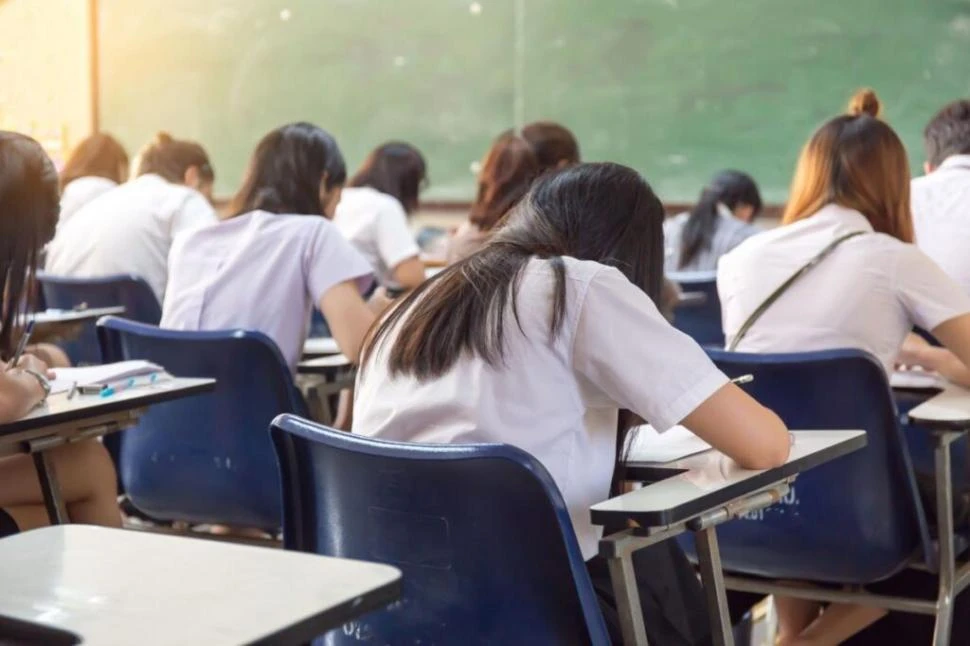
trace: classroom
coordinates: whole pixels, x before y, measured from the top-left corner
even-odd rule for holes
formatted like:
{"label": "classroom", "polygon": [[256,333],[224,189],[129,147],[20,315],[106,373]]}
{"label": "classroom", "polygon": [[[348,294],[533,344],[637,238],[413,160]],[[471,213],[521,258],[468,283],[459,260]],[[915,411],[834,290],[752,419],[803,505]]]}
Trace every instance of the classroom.
{"label": "classroom", "polygon": [[0,0],[0,645],[548,646],[970,646],[970,27],[970,2],[950,0]]}

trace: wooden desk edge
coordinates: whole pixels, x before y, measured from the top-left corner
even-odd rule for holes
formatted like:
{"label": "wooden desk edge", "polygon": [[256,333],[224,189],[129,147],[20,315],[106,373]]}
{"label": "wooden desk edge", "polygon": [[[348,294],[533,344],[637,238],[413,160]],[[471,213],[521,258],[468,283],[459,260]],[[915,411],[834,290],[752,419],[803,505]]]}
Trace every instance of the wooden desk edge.
{"label": "wooden desk edge", "polygon": [[[748,495],[760,491],[822,464],[833,461],[867,446],[867,434],[862,433],[837,444],[824,451],[820,451],[773,469],[763,471],[745,480],[711,492],[702,492],[698,497],[668,509],[640,512],[624,512],[616,510],[596,509],[608,500],[591,508],[590,513],[593,525],[606,525],[614,521],[627,520],[634,520],[644,527],[663,527],[686,521]],[[672,468],[673,476],[681,475],[685,470],[681,468]],[[656,472],[658,468],[652,464],[649,468]],[[637,463],[631,463],[634,469]],[[707,500],[714,497],[714,501]]]}

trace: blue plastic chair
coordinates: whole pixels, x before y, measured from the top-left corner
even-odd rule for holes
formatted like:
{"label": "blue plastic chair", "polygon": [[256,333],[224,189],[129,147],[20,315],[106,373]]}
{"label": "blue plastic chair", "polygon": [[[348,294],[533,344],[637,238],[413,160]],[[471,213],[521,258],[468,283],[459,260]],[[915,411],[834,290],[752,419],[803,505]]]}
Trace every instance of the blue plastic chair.
{"label": "blue plastic chair", "polygon": [[[788,498],[780,504],[757,513],[756,518],[741,518],[718,527],[722,563],[727,572],[778,579],[847,584],[865,584],[882,580],[904,569],[918,553],[931,568],[935,565],[926,516],[918,495],[909,452],[898,422],[894,401],[884,370],[875,358],[856,349],[793,354],[748,354],[707,350],[714,361],[730,378],[751,373],[755,380],[743,388],[758,401],[778,414],[789,428],[801,430],[865,429],[868,443],[864,449],[799,475]],[[689,536],[681,541],[686,550],[694,551]]]}
{"label": "blue plastic chair", "polygon": [[561,495],[545,468],[529,454],[511,446],[494,444],[425,444],[382,441],[333,430],[287,415],[274,420],[271,430],[283,476],[284,546],[288,549],[392,564],[403,571],[403,598],[388,610],[371,614],[359,622],[328,634],[323,643],[333,646],[358,643],[391,644],[609,644],[606,627]]}
{"label": "blue plastic chair", "polygon": [[704,301],[676,307],[674,311],[674,326],[694,339],[699,345],[724,348],[721,307],[716,284],[716,272],[685,272],[668,274],[667,278],[676,283],[684,293],[697,293],[704,294]]}
{"label": "blue plastic chair", "polygon": [[[55,276],[41,273],[38,277],[46,307],[69,310],[85,304],[90,308],[124,306],[124,318],[157,326],[161,318],[161,308],[153,291],[144,279],[128,275],[119,275],[97,278],[75,278]],[[64,348],[74,365],[97,364],[101,358],[96,329],[93,323],[85,326],[77,339],[64,344]]]}
{"label": "blue plastic chair", "polygon": [[157,363],[176,376],[216,378],[215,392],[151,407],[136,428],[121,433],[118,459],[121,481],[134,506],[154,519],[223,524],[272,530],[280,528],[281,513],[279,473],[273,448],[266,430],[273,418],[282,413],[307,414],[305,404],[293,384],[292,376],[275,343],[259,332],[241,331],[188,332],[167,330],[108,316],[97,323],[106,361],[142,359]]}

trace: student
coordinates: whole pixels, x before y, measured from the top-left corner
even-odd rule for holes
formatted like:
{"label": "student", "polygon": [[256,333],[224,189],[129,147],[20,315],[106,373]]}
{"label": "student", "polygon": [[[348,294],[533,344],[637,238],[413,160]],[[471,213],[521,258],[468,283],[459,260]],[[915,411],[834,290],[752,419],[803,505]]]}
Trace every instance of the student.
{"label": "student", "polygon": [[669,273],[676,272],[704,272],[715,271],[720,257],[760,230],[751,223],[762,210],[762,201],[757,185],[749,175],[734,169],[719,172],[702,192],[696,205],[688,212],[677,215],[665,222],[664,229],[666,245],[665,272]]}
{"label": "student", "polygon": [[[879,100],[868,89],[855,96],[848,114],[830,120],[816,131],[801,153],[781,227],[747,240],[721,259],[717,277],[727,344],[742,352],[801,352],[853,347],[874,354],[889,372],[913,325],[929,330],[966,363],[970,360],[970,297],[912,242],[909,169],[905,149],[894,131],[878,118]],[[778,600],[782,644],[835,644],[884,615],[881,609],[832,604],[819,617],[819,605],[785,598]],[[838,240],[834,248],[769,306],[741,339],[738,332],[753,313],[788,278]]]}
{"label": "student", "polygon": [[99,277],[121,274],[133,274],[146,280],[161,302],[164,295],[167,279],[167,261],[172,240],[178,233],[216,222],[216,213],[206,197],[211,194],[214,173],[207,154],[199,144],[173,138],[165,133],[160,133],[140,153],[135,165],[136,179],[107,192],[86,205],[60,227],[47,252],[46,271],[55,275],[79,277]]}
{"label": "student", "polygon": [[[42,247],[53,237],[57,222],[59,194],[57,172],[38,142],[23,135],[0,131],[0,276],[4,277],[2,306],[0,315],[0,424],[19,419],[43,401],[49,388],[47,365],[32,355],[25,355],[13,368],[9,364],[22,332],[18,323]],[[116,479],[112,461],[100,443],[88,440],[63,445],[49,451],[71,521],[119,527],[121,518],[116,499]],[[28,454],[0,458],[0,537],[45,525],[48,519],[32,458]]]}
{"label": "student", "polygon": [[499,136],[493,143],[483,160],[479,174],[477,194],[472,206],[468,221],[461,226],[448,242],[447,257],[449,264],[457,262],[474,253],[484,246],[501,220],[523,197],[540,171],[536,155],[528,141],[509,130]]}
{"label": "student", "polygon": [[116,139],[105,133],[97,133],[85,139],[73,150],[60,174],[61,197],[60,204],[60,222],[65,222],[82,207],[95,198],[127,180],[129,161],[126,151]]}
{"label": "student", "polygon": [[926,175],[912,181],[912,206],[916,244],[970,295],[970,256],[967,252],[967,242],[970,238],[970,99],[961,99],[946,105],[933,118],[924,130],[925,164]]}
{"label": "student", "polygon": [[418,208],[420,191],[426,181],[426,163],[420,152],[408,143],[390,142],[380,146],[371,153],[343,191],[333,221],[338,229],[369,262],[381,285],[394,290],[411,290],[425,280],[424,265],[419,257],[420,250],[408,226],[408,217]]}
{"label": "student", "polygon": [[359,295],[372,283],[370,266],[330,222],[346,178],[345,162],[333,136],[310,123],[295,123],[275,129],[258,142],[241,187],[229,206],[227,220],[183,234],[176,240],[171,253],[169,287],[164,304],[161,327],[183,330],[212,330],[242,328],[261,331],[274,340],[294,373],[307,335],[312,306],[321,310],[342,353],[356,361],[364,335],[376,316]]}
{"label": "student", "polygon": [[[601,595],[612,597],[606,564],[596,553],[601,531],[589,522],[589,507],[608,498],[617,455],[619,409],[629,409],[663,431],[679,422],[748,468],[769,468],[785,461],[790,440],[782,421],[728,381],[691,339],[668,325],[654,305],[662,280],[662,204],[637,172],[616,164],[580,164],[542,177],[480,252],[422,285],[391,311],[370,336],[363,356],[354,413],[354,433],[400,441],[442,442],[504,442],[527,450],[545,465],[563,493],[583,553]],[[704,644],[710,632],[697,580],[673,541],[634,554],[651,644]],[[617,641],[616,611],[605,609]]]}
{"label": "student", "polygon": [[573,133],[565,127],[557,123],[549,121],[537,121],[524,126],[521,130],[521,137],[530,144],[538,162],[540,174],[561,169],[579,163],[581,159],[579,145]]}

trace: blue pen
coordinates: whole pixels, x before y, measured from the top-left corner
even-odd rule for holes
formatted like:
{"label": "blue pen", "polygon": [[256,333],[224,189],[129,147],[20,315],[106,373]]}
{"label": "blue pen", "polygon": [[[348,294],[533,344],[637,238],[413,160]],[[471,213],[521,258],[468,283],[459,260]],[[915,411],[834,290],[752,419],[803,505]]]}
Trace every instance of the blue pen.
{"label": "blue pen", "polygon": [[142,378],[130,378],[114,384],[104,386],[100,392],[100,396],[103,398],[109,397],[129,389],[137,387],[154,385],[158,380],[160,373],[154,373]]}

